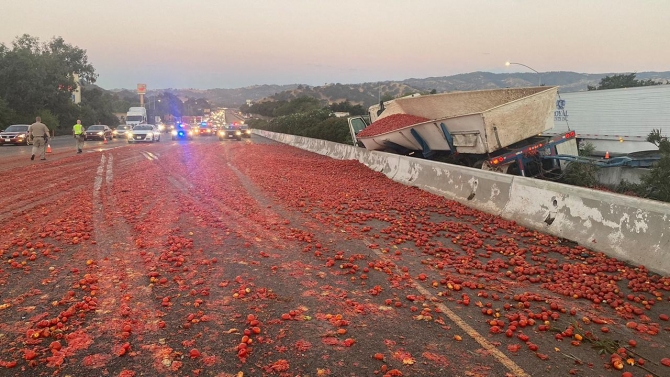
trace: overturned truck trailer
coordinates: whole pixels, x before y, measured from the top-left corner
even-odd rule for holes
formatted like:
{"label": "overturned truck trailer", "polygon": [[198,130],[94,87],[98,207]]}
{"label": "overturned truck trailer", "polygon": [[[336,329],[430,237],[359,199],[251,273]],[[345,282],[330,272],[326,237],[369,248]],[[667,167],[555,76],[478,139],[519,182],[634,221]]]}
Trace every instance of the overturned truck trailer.
{"label": "overturned truck trailer", "polygon": [[[573,131],[550,137],[538,136],[543,132],[552,128],[557,87],[530,87],[459,92],[399,98],[369,108],[369,117],[353,117],[348,119],[354,143],[367,149],[386,151],[434,159],[447,155],[462,164],[474,167],[505,172],[509,170],[522,175],[528,175],[530,164],[541,164],[549,166],[535,166],[534,170],[555,169],[560,166],[556,160],[542,160],[542,156],[561,154],[576,154],[577,150]],[[423,120],[413,124],[394,123],[394,118],[399,119],[401,115],[410,115]]]}

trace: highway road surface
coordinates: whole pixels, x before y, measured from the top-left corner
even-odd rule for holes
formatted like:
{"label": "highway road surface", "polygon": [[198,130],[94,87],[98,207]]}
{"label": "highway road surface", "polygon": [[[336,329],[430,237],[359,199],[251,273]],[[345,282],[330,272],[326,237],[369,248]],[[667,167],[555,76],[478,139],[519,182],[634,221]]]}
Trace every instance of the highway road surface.
{"label": "highway road surface", "polygon": [[29,148],[8,146],[0,148],[0,375],[7,376],[565,376],[670,376],[669,294],[670,279],[484,213],[392,181],[354,161],[336,161],[257,137],[237,142],[202,136],[192,140],[129,145],[124,140],[86,143],[84,154],[77,155],[72,137],[56,137],[46,161],[29,161]]}

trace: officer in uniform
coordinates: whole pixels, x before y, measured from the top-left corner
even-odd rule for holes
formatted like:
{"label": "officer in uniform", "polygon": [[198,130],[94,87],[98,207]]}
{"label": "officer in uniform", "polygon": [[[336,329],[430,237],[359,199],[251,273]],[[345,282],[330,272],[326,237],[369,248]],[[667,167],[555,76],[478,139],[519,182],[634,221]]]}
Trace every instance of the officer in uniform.
{"label": "officer in uniform", "polygon": [[77,120],[77,122],[73,127],[73,133],[74,137],[76,140],[77,152],[78,154],[82,153],[84,141],[84,128],[82,124],[81,126],[81,120]]}
{"label": "officer in uniform", "polygon": [[33,145],[32,149],[31,160],[34,160],[36,154],[39,153],[41,160],[46,160],[45,154],[49,136],[49,130],[47,126],[41,122],[41,117],[36,117],[36,122],[30,125],[28,129],[29,136],[33,141]]}

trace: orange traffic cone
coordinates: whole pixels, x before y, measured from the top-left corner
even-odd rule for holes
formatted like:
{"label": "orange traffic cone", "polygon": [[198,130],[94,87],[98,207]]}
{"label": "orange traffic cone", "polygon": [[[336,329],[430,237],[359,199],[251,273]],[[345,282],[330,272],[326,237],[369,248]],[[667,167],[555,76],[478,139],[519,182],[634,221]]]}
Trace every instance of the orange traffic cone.
{"label": "orange traffic cone", "polygon": [[605,157],[603,158],[608,159],[610,158],[610,156],[609,151],[606,151]]}
{"label": "orange traffic cone", "polygon": [[52,153],[52,151],[49,143],[47,146],[46,153]]}
{"label": "orange traffic cone", "polygon": [[103,144],[107,144],[108,142],[105,136],[104,139]]}

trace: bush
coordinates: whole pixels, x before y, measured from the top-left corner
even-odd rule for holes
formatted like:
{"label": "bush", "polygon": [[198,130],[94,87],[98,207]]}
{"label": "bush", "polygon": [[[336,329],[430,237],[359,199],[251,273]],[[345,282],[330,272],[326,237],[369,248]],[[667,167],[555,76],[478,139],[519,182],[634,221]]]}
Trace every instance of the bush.
{"label": "bush", "polygon": [[352,144],[347,121],[345,118],[331,117],[329,109],[319,109],[306,112],[297,113],[290,115],[277,117],[269,122],[260,120],[255,120],[248,123],[251,128],[263,129],[268,131],[308,137],[342,143]]}
{"label": "bush", "polygon": [[[47,126],[52,133],[59,129],[59,123],[58,119],[51,111],[47,110],[41,110],[38,114],[41,118],[43,123]],[[34,122],[34,120],[30,123]]]}
{"label": "bush", "polygon": [[[596,175],[599,168],[596,166],[588,163],[572,162],[566,166],[563,177],[564,182],[573,185],[585,187],[594,187],[598,185]],[[596,148],[593,145],[587,142],[580,146],[579,156],[590,157]]]}
{"label": "bush", "polygon": [[649,173],[642,177],[642,181],[644,185],[645,196],[661,201],[670,202],[670,154],[664,153],[656,165],[651,169]]}
{"label": "bush", "polygon": [[647,141],[657,145],[661,154],[661,157],[657,164],[651,169],[649,173],[642,178],[644,186],[644,190],[648,197],[661,201],[670,202],[670,173],[670,142],[666,137],[662,136],[660,128],[651,132],[648,136]]}
{"label": "bush", "polygon": [[646,196],[643,184],[638,184],[632,183],[624,180],[617,185],[614,191],[618,193],[630,196],[639,196],[643,197]]}

